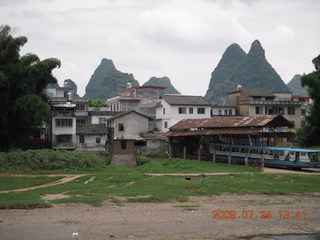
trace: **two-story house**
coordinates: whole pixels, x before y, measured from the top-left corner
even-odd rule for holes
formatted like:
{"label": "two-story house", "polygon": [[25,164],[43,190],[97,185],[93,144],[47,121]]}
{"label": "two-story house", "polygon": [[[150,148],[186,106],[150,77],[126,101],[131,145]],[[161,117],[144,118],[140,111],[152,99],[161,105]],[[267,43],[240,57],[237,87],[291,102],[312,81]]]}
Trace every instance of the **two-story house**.
{"label": "two-story house", "polygon": [[106,104],[110,111],[122,112],[131,111],[135,111],[143,114],[155,119],[156,113],[155,107],[159,103],[159,99],[163,94],[165,87],[153,86],[136,86],[132,87],[128,83],[128,88],[124,90],[117,96],[106,101]]}
{"label": "two-story house", "polygon": [[211,106],[209,102],[205,98],[201,96],[175,95],[171,95],[163,95],[160,99],[160,104],[156,108],[156,114],[157,128],[162,132],[168,132],[169,128],[181,120],[187,118],[211,118]]}
{"label": "two-story house", "polygon": [[257,116],[266,115],[279,114],[283,115],[286,119],[292,123],[295,129],[300,128],[301,126],[301,103],[293,100],[292,93],[290,92],[272,92],[266,89],[262,88],[244,88],[239,85],[237,91],[228,94],[228,102],[230,106],[236,106],[238,115],[247,116]]}

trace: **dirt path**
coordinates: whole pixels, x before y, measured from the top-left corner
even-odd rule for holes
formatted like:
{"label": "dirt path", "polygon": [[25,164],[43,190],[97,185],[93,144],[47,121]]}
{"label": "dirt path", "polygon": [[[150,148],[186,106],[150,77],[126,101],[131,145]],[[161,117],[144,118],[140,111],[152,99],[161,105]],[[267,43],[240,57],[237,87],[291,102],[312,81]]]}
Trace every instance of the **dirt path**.
{"label": "dirt path", "polygon": [[[207,197],[190,197],[187,202],[144,203],[124,203],[120,205],[106,201],[102,207],[94,207],[82,204],[56,205],[51,208],[28,210],[21,210],[13,209],[0,211],[0,239],[13,240],[27,240],[31,239],[44,240],[86,239],[95,240],[106,240],[110,239],[125,240],[137,239],[142,240],[214,240],[229,239],[240,240],[240,237],[266,234],[313,233],[320,232],[320,209],[319,205],[320,193],[298,194],[285,196],[281,195],[260,195],[256,194],[244,195],[226,195]],[[224,212],[236,211],[237,216],[233,219],[225,217],[212,219],[214,210]],[[79,238],[71,238],[74,232],[79,234]],[[284,210],[290,212],[290,217],[286,218]],[[267,238],[252,238],[256,240],[271,240]],[[298,217],[297,213],[301,213],[305,212],[305,216]],[[266,212],[270,212],[268,217],[264,218]],[[249,218],[248,213],[252,212],[253,216]]]}
{"label": "dirt path", "polygon": [[[80,177],[87,176],[91,174],[51,174],[47,175],[35,174],[30,175],[22,174],[0,174],[0,178],[1,176],[24,177],[37,177],[41,176],[50,177],[64,177],[54,182],[53,182],[41,185],[26,188],[9,190],[5,191],[0,191],[0,193],[18,192],[30,190],[47,187],[54,186],[60,184],[66,183],[74,180]],[[173,176],[194,177],[204,175],[208,176],[217,175],[240,174],[249,174],[253,172],[224,172],[222,173],[146,173],[147,175],[154,176],[172,175]],[[282,169],[268,168],[264,168],[264,172],[262,173],[285,173],[308,174],[315,174],[320,175],[320,171],[318,170],[300,171],[295,171]]]}
{"label": "dirt path", "polygon": [[66,183],[72,181],[76,179],[84,176],[88,176],[90,174],[56,174],[42,175],[38,174],[34,175],[12,174],[0,174],[0,178],[1,176],[12,177],[64,177],[56,181],[40,185],[26,188],[9,190],[5,191],[0,191],[0,193],[18,192],[42,188],[53,186],[60,184]]}

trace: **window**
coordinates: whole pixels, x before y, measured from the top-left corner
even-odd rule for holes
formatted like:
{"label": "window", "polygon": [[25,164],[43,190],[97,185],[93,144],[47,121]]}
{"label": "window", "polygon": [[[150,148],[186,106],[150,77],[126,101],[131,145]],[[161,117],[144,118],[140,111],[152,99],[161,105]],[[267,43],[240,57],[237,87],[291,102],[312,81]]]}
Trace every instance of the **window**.
{"label": "window", "polygon": [[85,105],[83,104],[76,104],[76,110],[84,111],[83,110],[85,109]]}
{"label": "window", "polygon": [[164,124],[164,128],[168,128],[168,122],[165,121]]}
{"label": "window", "polygon": [[261,99],[261,97],[259,96],[253,96],[253,101],[260,101]]}
{"label": "window", "polygon": [[288,115],[294,115],[295,113],[295,108],[293,107],[288,107]]}
{"label": "window", "polygon": [[179,107],[178,111],[180,115],[181,114],[186,114],[186,107]]}
{"label": "window", "polygon": [[106,119],[104,118],[99,118],[99,124],[105,124],[106,123]]}
{"label": "window", "polygon": [[205,108],[197,108],[197,113],[200,114],[205,114]]}
{"label": "window", "polygon": [[263,113],[262,108],[263,107],[260,107],[256,106],[255,113],[258,114],[262,114]]}
{"label": "window", "polygon": [[119,123],[118,126],[118,131],[124,131],[124,124],[123,123]]}
{"label": "window", "polygon": [[292,126],[290,127],[295,128],[295,122],[294,121],[290,121],[290,122]]}
{"label": "window", "polygon": [[86,119],[77,119],[76,122],[77,125],[84,125],[86,123],[85,120]]}
{"label": "window", "polygon": [[56,127],[72,127],[73,124],[71,123],[73,122],[72,119],[56,119]]}
{"label": "window", "polygon": [[305,109],[301,109],[301,114],[302,116],[306,116],[306,110]]}
{"label": "window", "polygon": [[224,113],[224,115],[228,115],[228,112],[225,108]]}
{"label": "window", "polygon": [[220,108],[218,111],[218,115],[222,115],[222,110]]}
{"label": "window", "polygon": [[163,108],[163,115],[165,115],[165,108]]}
{"label": "window", "polygon": [[193,114],[193,108],[191,106],[189,109],[189,114]]}
{"label": "window", "polygon": [[84,143],[85,141],[85,136],[83,135],[79,135],[79,143]]}
{"label": "window", "polygon": [[73,135],[58,135],[57,137],[56,135],[56,140],[58,143],[62,143],[71,142],[72,136]]}
{"label": "window", "polygon": [[121,143],[121,149],[126,149],[127,148],[127,144],[126,143],[128,142],[124,141],[121,141],[120,145]]}
{"label": "window", "polygon": [[229,109],[229,115],[232,115],[232,109]]}
{"label": "window", "polygon": [[100,137],[96,137],[96,143],[100,144],[101,142],[101,138]]}

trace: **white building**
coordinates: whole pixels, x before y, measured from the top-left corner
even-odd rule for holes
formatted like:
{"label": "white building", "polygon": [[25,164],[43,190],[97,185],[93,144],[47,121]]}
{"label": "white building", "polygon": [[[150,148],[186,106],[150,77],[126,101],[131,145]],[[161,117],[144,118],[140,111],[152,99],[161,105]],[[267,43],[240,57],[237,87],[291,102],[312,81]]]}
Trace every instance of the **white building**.
{"label": "white building", "polygon": [[168,132],[169,128],[181,120],[187,118],[197,119],[202,118],[211,118],[211,106],[209,102],[205,98],[201,96],[174,95],[163,95],[160,99],[160,104],[157,106],[156,111],[157,128],[162,132]]}

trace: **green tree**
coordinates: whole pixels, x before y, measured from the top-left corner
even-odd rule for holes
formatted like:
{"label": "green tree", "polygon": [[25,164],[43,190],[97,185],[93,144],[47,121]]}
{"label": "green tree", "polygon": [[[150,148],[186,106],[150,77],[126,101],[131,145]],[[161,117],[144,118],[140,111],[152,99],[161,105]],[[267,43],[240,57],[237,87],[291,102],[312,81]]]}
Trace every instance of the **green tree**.
{"label": "green tree", "polygon": [[104,107],[106,106],[106,102],[105,100],[97,99],[89,99],[89,106],[92,107]]}
{"label": "green tree", "polygon": [[44,90],[48,84],[57,82],[52,73],[53,68],[60,67],[60,60],[52,58],[40,61],[37,55],[33,54],[19,55],[20,49],[27,42],[27,38],[23,36],[18,37],[14,37],[10,34],[11,28],[7,25],[1,25],[0,28],[0,148],[7,149],[14,147],[22,147],[27,136],[31,133],[32,129],[41,126],[50,116],[50,108],[47,97]]}
{"label": "green tree", "polygon": [[298,132],[298,140],[304,145],[308,147],[313,146],[320,146],[320,54],[318,57],[314,58],[312,62],[315,66],[315,71],[301,77],[301,85],[308,88],[308,93],[312,100],[312,105],[309,114],[306,118],[306,122],[304,127]]}

